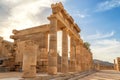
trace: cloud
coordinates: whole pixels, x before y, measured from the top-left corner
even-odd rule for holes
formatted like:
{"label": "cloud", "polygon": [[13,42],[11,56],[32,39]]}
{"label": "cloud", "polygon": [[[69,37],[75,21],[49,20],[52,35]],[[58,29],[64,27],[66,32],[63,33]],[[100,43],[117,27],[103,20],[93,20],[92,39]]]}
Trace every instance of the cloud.
{"label": "cloud", "polygon": [[91,40],[98,39],[108,38],[114,36],[115,32],[113,30],[112,32],[104,34],[97,32],[96,33],[96,34],[91,35],[87,36],[87,39]]}
{"label": "cloud", "polygon": [[86,40],[91,44],[91,47],[90,47],[93,54],[94,59],[97,59],[106,61],[113,62],[113,58],[114,60],[115,58],[120,56],[120,49],[119,51],[120,47],[120,41],[113,38],[113,37],[115,34],[115,32],[113,31],[110,32],[105,34],[98,32],[97,31],[95,35],[91,35],[87,36]]}
{"label": "cloud", "polygon": [[49,23],[49,20],[48,22],[47,18],[51,13],[50,5],[53,3],[60,2],[58,1],[65,2],[65,0],[1,0],[0,3],[0,16],[3,16],[1,17],[0,18],[0,36],[3,36],[5,39],[10,40],[9,37],[12,33],[12,30],[15,29],[19,30],[27,28],[34,26],[40,25],[43,24]]}
{"label": "cloud", "polygon": [[87,16],[83,14],[78,14],[76,15],[80,18],[85,18]]}
{"label": "cloud", "polygon": [[77,11],[72,12],[74,11],[71,11],[73,16],[74,16],[81,19],[85,18],[89,16],[86,12],[86,10],[81,12],[76,10]]}
{"label": "cloud", "polygon": [[110,10],[117,7],[120,7],[120,0],[108,0],[106,1],[105,1],[101,3],[98,4],[96,12],[97,11],[103,11]]}
{"label": "cloud", "polygon": [[120,56],[120,49],[119,51],[120,47],[120,41],[118,41],[115,39],[110,39],[112,40],[107,39],[104,39],[100,40],[94,41],[94,43],[92,43],[91,47],[93,54],[94,58],[96,58],[102,60],[113,62],[113,58],[114,59],[119,56]]}

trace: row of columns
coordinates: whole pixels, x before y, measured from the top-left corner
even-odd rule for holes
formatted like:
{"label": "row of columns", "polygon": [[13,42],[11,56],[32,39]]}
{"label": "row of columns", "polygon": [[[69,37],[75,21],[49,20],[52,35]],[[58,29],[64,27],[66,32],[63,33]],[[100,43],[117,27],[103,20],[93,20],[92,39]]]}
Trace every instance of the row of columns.
{"label": "row of columns", "polygon": [[[85,48],[84,48],[83,44],[81,44],[79,40],[77,41],[73,35],[70,35],[70,66],[68,63],[68,32],[66,28],[63,28],[62,31],[63,32],[62,35],[62,54],[61,67],[61,71],[62,73],[75,72],[79,72],[91,69],[92,61],[92,56],[89,51]],[[50,22],[50,32],[49,30],[50,38],[49,44],[48,61],[48,74],[55,75],[53,74],[57,74],[57,25],[58,27],[57,23],[58,21],[55,17],[51,17],[49,18]],[[24,76],[22,77],[27,77],[29,76],[27,75],[34,77],[35,75],[35,71],[31,74],[33,75],[30,75],[26,73],[30,73],[32,70],[36,66],[35,62],[38,61],[34,58],[36,58],[35,54],[34,56],[32,56],[32,59],[29,58],[31,58],[30,56],[34,54],[30,54],[33,52],[31,51],[32,50],[34,51],[37,51],[38,47],[37,49],[36,43],[35,47],[31,48],[33,47],[30,45],[27,47],[30,49],[32,49],[30,51],[27,51],[29,49],[25,48],[24,49],[25,51],[23,51],[27,53],[22,56],[24,56],[23,59],[23,64]],[[30,60],[30,61],[28,64],[26,60]],[[28,66],[28,69],[25,67]],[[27,76],[25,76],[26,74]]]}
{"label": "row of columns", "polygon": [[[91,69],[92,65],[92,54],[85,48],[84,47],[82,43],[81,45],[79,39],[77,42],[76,39],[75,40],[74,36],[70,35],[70,67],[68,64],[68,35],[67,37],[68,33],[66,28],[65,28],[61,31],[63,32],[62,35],[62,63],[61,63],[62,65],[61,72],[66,73],[70,71],[71,72],[82,71]],[[50,44],[49,51],[50,49],[48,56],[49,54],[48,59],[49,59],[48,62],[49,66],[48,64],[48,70],[49,72],[47,73],[52,74],[57,74],[57,19],[55,17],[51,17],[49,18],[50,22]]]}

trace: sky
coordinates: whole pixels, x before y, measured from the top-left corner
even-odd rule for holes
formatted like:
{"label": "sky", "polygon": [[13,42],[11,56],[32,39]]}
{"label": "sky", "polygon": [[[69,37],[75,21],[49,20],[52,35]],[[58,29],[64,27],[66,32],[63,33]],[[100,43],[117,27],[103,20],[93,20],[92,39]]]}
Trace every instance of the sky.
{"label": "sky", "polygon": [[120,56],[120,0],[77,0],[0,0],[0,36],[4,37],[5,40],[9,40],[11,41],[9,37],[12,33],[12,30],[15,29],[19,30],[31,27],[31,26],[35,26],[48,23],[47,17],[51,14],[51,10],[50,6],[52,3],[61,2],[63,3],[64,7],[67,11],[74,19],[74,20],[79,26],[81,30],[81,32],[80,34],[82,39],[85,41],[89,42],[91,45],[90,47],[93,54],[94,59],[98,59],[106,61],[113,62],[113,59]]}

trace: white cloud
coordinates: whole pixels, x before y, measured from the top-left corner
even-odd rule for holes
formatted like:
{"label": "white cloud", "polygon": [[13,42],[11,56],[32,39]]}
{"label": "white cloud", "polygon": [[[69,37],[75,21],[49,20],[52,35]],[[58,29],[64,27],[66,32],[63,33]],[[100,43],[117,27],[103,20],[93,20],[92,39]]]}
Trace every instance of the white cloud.
{"label": "white cloud", "polygon": [[114,36],[115,32],[113,30],[112,32],[104,34],[100,33],[101,32],[96,32],[96,34],[86,36],[88,37],[86,38],[90,40],[93,39],[91,40],[95,39],[99,39],[108,38]]}
{"label": "white cloud", "polygon": [[74,16],[82,19],[85,18],[89,16],[86,12],[87,11],[81,11],[83,12],[77,11],[73,11],[75,12],[72,12],[73,17]]}
{"label": "white cloud", "polygon": [[93,42],[91,46],[91,47],[93,54],[94,58],[96,58],[102,60],[113,62],[113,58],[114,60],[115,58],[120,56],[120,49],[119,51],[120,47],[120,41],[118,41],[115,39],[110,39],[112,40],[106,39],[102,39],[104,40],[98,40]]}
{"label": "white cloud", "polygon": [[[53,3],[59,2],[59,1],[63,2],[66,0],[4,0],[0,1],[3,2],[1,3],[7,5],[8,8],[10,8],[8,13],[10,14],[3,22],[3,19],[1,23],[0,21],[0,26],[3,26],[0,29],[0,36],[3,36],[5,39],[10,40],[9,37],[12,33],[13,28],[14,29],[18,29],[18,30],[27,28],[38,25],[49,23],[49,20],[48,22],[47,18],[50,14],[51,12],[50,5]],[[7,9],[6,7],[5,9]]]}
{"label": "white cloud", "polygon": [[113,62],[113,58],[114,60],[115,58],[120,56],[120,49],[119,51],[120,47],[120,41],[117,40],[113,38],[115,34],[115,32],[113,31],[110,32],[105,34],[98,32],[95,33],[97,34],[87,36],[87,41],[90,42],[91,46],[92,47],[90,47],[93,54],[93,56],[96,60],[97,59],[105,61]]}
{"label": "white cloud", "polygon": [[98,4],[96,12],[97,11],[104,11],[112,9],[118,7],[120,7],[120,0],[108,0],[103,2],[99,4]]}
{"label": "white cloud", "polygon": [[85,18],[87,16],[83,14],[77,14],[77,16],[81,18]]}

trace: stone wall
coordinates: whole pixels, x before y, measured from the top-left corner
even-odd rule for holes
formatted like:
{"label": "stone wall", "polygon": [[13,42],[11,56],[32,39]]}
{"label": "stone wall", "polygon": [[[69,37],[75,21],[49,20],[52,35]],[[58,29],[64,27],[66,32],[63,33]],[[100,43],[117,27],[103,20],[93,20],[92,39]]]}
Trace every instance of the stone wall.
{"label": "stone wall", "polygon": [[0,71],[5,71],[3,72],[9,71],[13,70],[12,71],[16,68],[14,68],[15,58],[14,60],[15,57],[14,52],[13,43],[12,42],[8,42],[8,41],[2,39],[4,38],[0,37]]}

